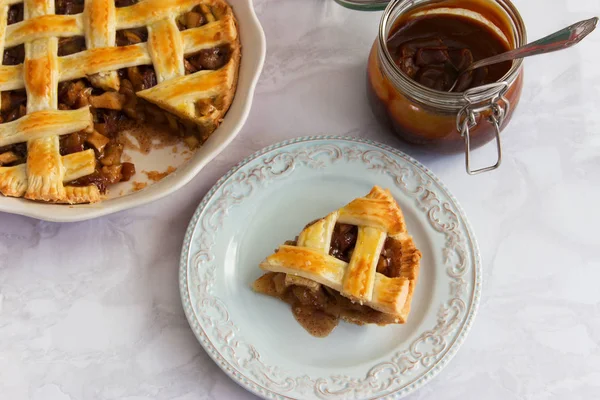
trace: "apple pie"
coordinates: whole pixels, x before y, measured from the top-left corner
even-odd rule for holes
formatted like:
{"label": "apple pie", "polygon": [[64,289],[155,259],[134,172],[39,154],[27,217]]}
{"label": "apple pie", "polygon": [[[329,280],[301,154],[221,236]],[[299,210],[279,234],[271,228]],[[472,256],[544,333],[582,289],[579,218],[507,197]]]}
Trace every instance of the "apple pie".
{"label": "apple pie", "polygon": [[309,333],[319,337],[327,336],[337,325],[340,319],[357,325],[372,324],[384,325],[405,323],[409,314],[413,295],[418,277],[421,255],[407,231],[402,211],[388,190],[375,186],[367,196],[355,199],[344,207],[306,226],[295,240],[286,242],[260,264],[260,268],[267,272],[253,283],[253,290],[278,298],[290,304],[295,318]]}
{"label": "apple pie", "polygon": [[179,138],[192,149],[201,145],[221,122],[232,101],[236,88],[240,51],[236,21],[229,5],[222,0],[9,0],[0,3],[0,50],[4,51],[0,72],[0,191],[3,195],[57,203],[88,203],[100,201],[110,184],[129,180],[135,172],[135,166],[122,158],[124,143],[119,133],[134,126],[143,131],[160,128]]}

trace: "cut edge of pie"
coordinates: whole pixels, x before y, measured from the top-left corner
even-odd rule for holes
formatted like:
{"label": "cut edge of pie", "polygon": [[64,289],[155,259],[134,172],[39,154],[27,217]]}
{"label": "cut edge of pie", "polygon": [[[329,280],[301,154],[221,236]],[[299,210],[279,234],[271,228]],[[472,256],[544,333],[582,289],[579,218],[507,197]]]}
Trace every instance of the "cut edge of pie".
{"label": "cut edge of pie", "polygon": [[252,284],[255,291],[278,298],[290,304],[295,317],[314,336],[325,336],[336,326],[339,319],[359,325],[374,323],[380,325],[405,323],[411,310],[411,304],[419,273],[421,254],[407,230],[402,211],[389,191],[375,186],[367,196],[356,199],[340,209],[307,225],[295,241],[288,241],[260,263],[260,268],[267,272]]}
{"label": "cut edge of pie", "polygon": [[[177,77],[164,84],[156,86],[137,92],[137,96],[181,118],[194,123],[200,130],[203,142],[219,126],[232,103],[237,89],[240,62],[241,58],[241,46],[238,34],[238,26],[231,7],[222,0],[212,0],[216,3],[226,5],[226,12],[221,21],[227,28],[227,33],[219,33],[229,36],[230,41],[227,42],[228,60],[225,65],[216,70],[198,71],[194,73]],[[212,97],[205,98],[209,101],[190,102],[185,100],[197,98],[199,93],[213,94],[210,90],[215,87],[226,88]]]}

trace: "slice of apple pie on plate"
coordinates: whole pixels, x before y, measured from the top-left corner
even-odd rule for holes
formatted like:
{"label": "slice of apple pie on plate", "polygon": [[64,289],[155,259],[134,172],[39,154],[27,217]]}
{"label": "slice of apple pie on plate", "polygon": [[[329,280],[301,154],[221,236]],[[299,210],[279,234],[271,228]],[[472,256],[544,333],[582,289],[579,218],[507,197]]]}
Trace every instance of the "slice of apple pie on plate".
{"label": "slice of apple pie on plate", "polygon": [[359,325],[370,324],[384,325],[405,323],[409,315],[413,293],[417,282],[421,255],[407,231],[402,211],[388,190],[375,186],[368,195],[354,200],[344,207],[306,226],[295,240],[286,242],[259,265],[266,273],[254,282],[253,287],[255,291],[278,298],[290,304],[295,318],[311,334],[318,337],[325,337],[337,326],[339,319]]}

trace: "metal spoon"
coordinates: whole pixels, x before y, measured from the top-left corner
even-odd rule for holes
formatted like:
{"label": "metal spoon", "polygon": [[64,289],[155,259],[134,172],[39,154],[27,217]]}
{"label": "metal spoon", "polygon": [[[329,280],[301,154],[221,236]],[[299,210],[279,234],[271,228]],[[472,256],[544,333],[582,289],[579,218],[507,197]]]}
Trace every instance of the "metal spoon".
{"label": "metal spoon", "polygon": [[598,16],[590,19],[578,22],[572,25],[543,38],[531,43],[513,50],[506,52],[475,62],[465,69],[460,72],[449,91],[452,92],[463,74],[484,66],[540,54],[552,52],[568,48],[578,43],[595,29],[599,20]]}

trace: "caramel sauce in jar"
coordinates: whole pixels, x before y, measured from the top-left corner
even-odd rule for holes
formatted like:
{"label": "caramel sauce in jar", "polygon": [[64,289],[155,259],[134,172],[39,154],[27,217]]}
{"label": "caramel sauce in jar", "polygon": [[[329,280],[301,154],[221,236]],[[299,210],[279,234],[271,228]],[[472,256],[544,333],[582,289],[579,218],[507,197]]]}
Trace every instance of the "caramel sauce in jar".
{"label": "caramel sauce in jar", "polygon": [[[523,82],[522,61],[505,62],[479,69],[461,78],[455,92],[448,92],[460,70],[475,61],[524,45],[526,41],[525,28],[516,8],[507,0],[447,0],[443,2],[432,0],[396,0],[388,7],[383,17],[378,38],[375,42],[369,55],[367,73],[367,92],[372,110],[378,119],[388,125],[402,140],[441,152],[465,151],[465,139],[458,130],[457,117],[472,100],[480,110],[473,114],[475,124],[469,130],[471,149],[480,146],[496,138],[496,129],[490,121],[492,107],[485,107],[494,101],[505,111],[499,125],[500,131],[507,125],[519,101]],[[469,94],[486,83],[494,87],[465,99],[464,94]]]}

